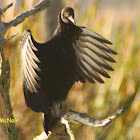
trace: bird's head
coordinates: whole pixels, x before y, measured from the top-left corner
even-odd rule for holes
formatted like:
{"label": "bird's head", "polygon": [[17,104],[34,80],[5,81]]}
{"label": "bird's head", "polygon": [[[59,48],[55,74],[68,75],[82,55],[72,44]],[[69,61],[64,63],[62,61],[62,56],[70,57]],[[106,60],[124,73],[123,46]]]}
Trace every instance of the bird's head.
{"label": "bird's head", "polygon": [[75,25],[74,12],[74,11],[71,7],[67,7],[63,9],[60,14],[61,14],[61,18],[63,22],[67,24],[71,24]]}

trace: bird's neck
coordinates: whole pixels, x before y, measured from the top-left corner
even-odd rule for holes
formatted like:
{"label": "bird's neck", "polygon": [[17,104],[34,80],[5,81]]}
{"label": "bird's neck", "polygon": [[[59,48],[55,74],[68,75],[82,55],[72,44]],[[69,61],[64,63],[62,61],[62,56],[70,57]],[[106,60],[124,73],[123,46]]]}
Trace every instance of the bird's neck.
{"label": "bird's neck", "polygon": [[56,29],[54,33],[54,35],[63,35],[65,37],[70,37],[68,38],[73,37],[75,30],[75,25],[71,24],[67,24],[63,22],[61,18],[59,16],[58,20],[58,24]]}

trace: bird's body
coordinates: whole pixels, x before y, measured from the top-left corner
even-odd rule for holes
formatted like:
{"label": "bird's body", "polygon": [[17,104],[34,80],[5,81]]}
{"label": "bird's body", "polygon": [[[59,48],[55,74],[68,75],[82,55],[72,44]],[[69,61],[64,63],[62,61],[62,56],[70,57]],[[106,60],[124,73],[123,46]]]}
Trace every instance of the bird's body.
{"label": "bird's body", "polygon": [[117,54],[114,51],[106,46],[105,43],[112,44],[101,36],[93,32],[88,30],[84,27],[76,26],[74,22],[74,13],[73,9],[68,7],[62,10],[58,17],[58,25],[56,30],[52,38],[48,42],[41,44],[36,42],[33,38],[31,34],[30,30],[26,30],[23,36],[21,48],[22,73],[23,81],[23,86],[26,103],[31,109],[37,112],[44,112],[44,126],[45,130],[48,134],[48,130],[50,130],[50,124],[52,116],[59,114],[55,109],[59,107],[55,104],[57,104],[66,98],[67,95],[73,84],[77,81],[85,82],[88,81],[94,83],[94,79],[103,84],[103,81],[97,73],[101,74],[105,77],[110,78],[103,68],[110,70],[114,70],[103,60],[111,61],[109,62],[115,62],[107,53]]}
{"label": "bird's body", "polygon": [[[45,93],[52,93],[48,96],[53,99],[57,101],[57,100],[60,101],[65,99],[69,90],[74,83],[74,79],[76,71],[76,59],[74,51],[72,47],[72,45],[69,40],[65,40],[58,37],[58,38],[56,37],[55,39],[50,41],[50,45],[51,44],[46,50],[46,52],[50,52],[47,54],[47,53],[43,56],[43,60],[45,60],[42,65],[42,68],[46,68],[46,72],[43,73],[42,85]],[[58,44],[57,48],[55,45]],[[69,43],[68,44],[68,45],[65,44]],[[64,46],[66,47],[61,47]],[[52,41],[53,43],[51,43]],[[52,44],[54,43],[54,45]],[[46,66],[47,64],[47,68]]]}

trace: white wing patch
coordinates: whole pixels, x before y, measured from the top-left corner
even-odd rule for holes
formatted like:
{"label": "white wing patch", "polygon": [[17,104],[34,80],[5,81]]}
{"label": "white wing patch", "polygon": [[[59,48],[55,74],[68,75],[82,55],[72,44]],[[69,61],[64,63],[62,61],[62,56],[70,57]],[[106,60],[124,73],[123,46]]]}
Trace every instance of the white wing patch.
{"label": "white wing patch", "polygon": [[73,43],[73,45],[77,59],[77,66],[78,64],[77,70],[80,75],[82,78],[87,80],[92,83],[94,83],[94,79],[101,83],[105,83],[104,82],[98,74],[100,74],[107,78],[111,78],[103,68],[107,69],[108,70],[114,70],[104,61],[115,62],[115,60],[108,54],[118,54],[106,45],[104,44],[113,44],[101,36],[96,33],[89,30],[85,28],[81,27],[82,31],[79,36],[75,43]]}
{"label": "white wing patch", "polygon": [[37,64],[38,63],[40,63],[40,61],[35,54],[34,51],[38,51],[38,50],[34,45],[31,39],[31,35],[30,32],[26,31],[24,32],[26,33],[24,33],[21,45],[22,50],[21,51],[21,56],[22,64],[21,62],[22,68],[22,70],[24,81],[26,84],[27,89],[31,91],[29,92],[36,92],[36,93],[38,92],[37,87],[39,87],[38,80],[40,80],[39,76],[37,75],[36,71],[41,71],[41,70]]}

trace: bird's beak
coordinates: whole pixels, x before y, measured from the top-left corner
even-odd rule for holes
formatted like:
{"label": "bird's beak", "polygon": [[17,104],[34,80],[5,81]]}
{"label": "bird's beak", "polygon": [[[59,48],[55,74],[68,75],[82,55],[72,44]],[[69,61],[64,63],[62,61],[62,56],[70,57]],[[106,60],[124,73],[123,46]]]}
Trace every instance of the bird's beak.
{"label": "bird's beak", "polygon": [[70,17],[68,17],[69,20],[75,25],[76,25],[75,20],[71,15]]}

